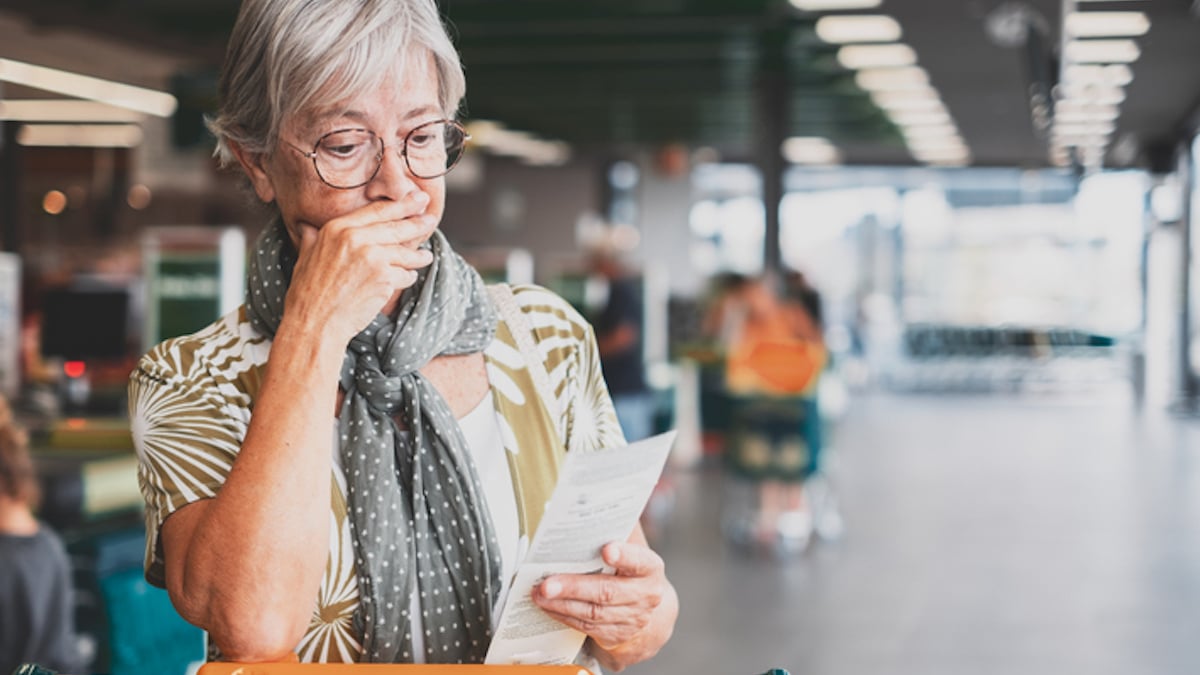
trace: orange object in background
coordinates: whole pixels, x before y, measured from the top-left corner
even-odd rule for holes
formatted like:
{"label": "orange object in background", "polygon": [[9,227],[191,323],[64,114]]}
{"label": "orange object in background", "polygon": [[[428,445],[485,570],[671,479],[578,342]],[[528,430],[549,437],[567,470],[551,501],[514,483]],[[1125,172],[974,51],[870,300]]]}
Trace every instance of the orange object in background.
{"label": "orange object in background", "polygon": [[795,340],[760,340],[747,344],[728,356],[726,376],[728,389],[734,393],[746,393],[792,395],[808,393],[815,385],[826,356],[824,348],[818,344]]}
{"label": "orange object in background", "polygon": [[293,662],[283,663],[255,663],[251,664],[212,662],[201,667],[197,675],[592,675],[589,670],[575,665],[554,666],[451,664],[302,664]]}

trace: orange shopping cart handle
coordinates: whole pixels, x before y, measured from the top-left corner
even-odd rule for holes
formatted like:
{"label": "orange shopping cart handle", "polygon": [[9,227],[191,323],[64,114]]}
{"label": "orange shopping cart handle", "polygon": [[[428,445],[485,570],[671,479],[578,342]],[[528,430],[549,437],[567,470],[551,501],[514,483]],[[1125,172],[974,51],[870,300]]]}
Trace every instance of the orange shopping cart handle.
{"label": "orange shopping cart handle", "polygon": [[547,666],[515,665],[443,664],[304,664],[292,662],[278,663],[253,663],[212,662],[202,665],[197,675],[592,675],[588,669],[573,665]]}

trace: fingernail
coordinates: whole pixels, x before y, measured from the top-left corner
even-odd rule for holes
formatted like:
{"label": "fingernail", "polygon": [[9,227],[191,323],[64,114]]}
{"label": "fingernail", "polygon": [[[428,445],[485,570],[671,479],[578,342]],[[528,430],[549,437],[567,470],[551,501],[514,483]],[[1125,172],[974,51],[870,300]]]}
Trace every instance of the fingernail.
{"label": "fingernail", "polygon": [[615,545],[609,545],[607,549],[608,559],[610,564],[614,564],[618,562],[621,556],[621,551],[619,546]]}
{"label": "fingernail", "polygon": [[553,598],[558,596],[562,590],[561,584],[558,581],[551,580],[543,582],[541,589],[543,596],[547,598]]}

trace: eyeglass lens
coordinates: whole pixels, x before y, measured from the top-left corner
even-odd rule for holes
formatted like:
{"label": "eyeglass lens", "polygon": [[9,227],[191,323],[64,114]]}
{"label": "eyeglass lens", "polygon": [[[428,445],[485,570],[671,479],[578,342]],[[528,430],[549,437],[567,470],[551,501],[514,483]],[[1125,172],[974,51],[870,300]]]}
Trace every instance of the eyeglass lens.
{"label": "eyeglass lens", "polygon": [[[383,158],[383,143],[373,131],[362,129],[350,129],[330,133],[319,140],[315,149],[315,164],[320,177],[333,187],[355,187],[369,182],[377,172]],[[417,127],[405,137],[403,155],[410,171],[417,177],[433,178],[443,175],[453,167],[463,152],[465,137],[461,127],[450,122],[438,121]]]}

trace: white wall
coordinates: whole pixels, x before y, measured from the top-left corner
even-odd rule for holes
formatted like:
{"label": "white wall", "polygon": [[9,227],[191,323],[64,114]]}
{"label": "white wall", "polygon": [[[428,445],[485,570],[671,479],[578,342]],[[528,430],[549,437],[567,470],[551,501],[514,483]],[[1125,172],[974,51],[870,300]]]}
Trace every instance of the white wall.
{"label": "white wall", "polygon": [[691,241],[688,219],[692,196],[691,181],[686,171],[679,175],[664,173],[649,160],[640,162],[641,178],[639,197],[639,226],[642,236],[640,248],[634,259],[647,268],[653,267],[659,274],[665,274],[671,295],[693,296],[702,292],[705,278],[690,265],[689,249]]}

